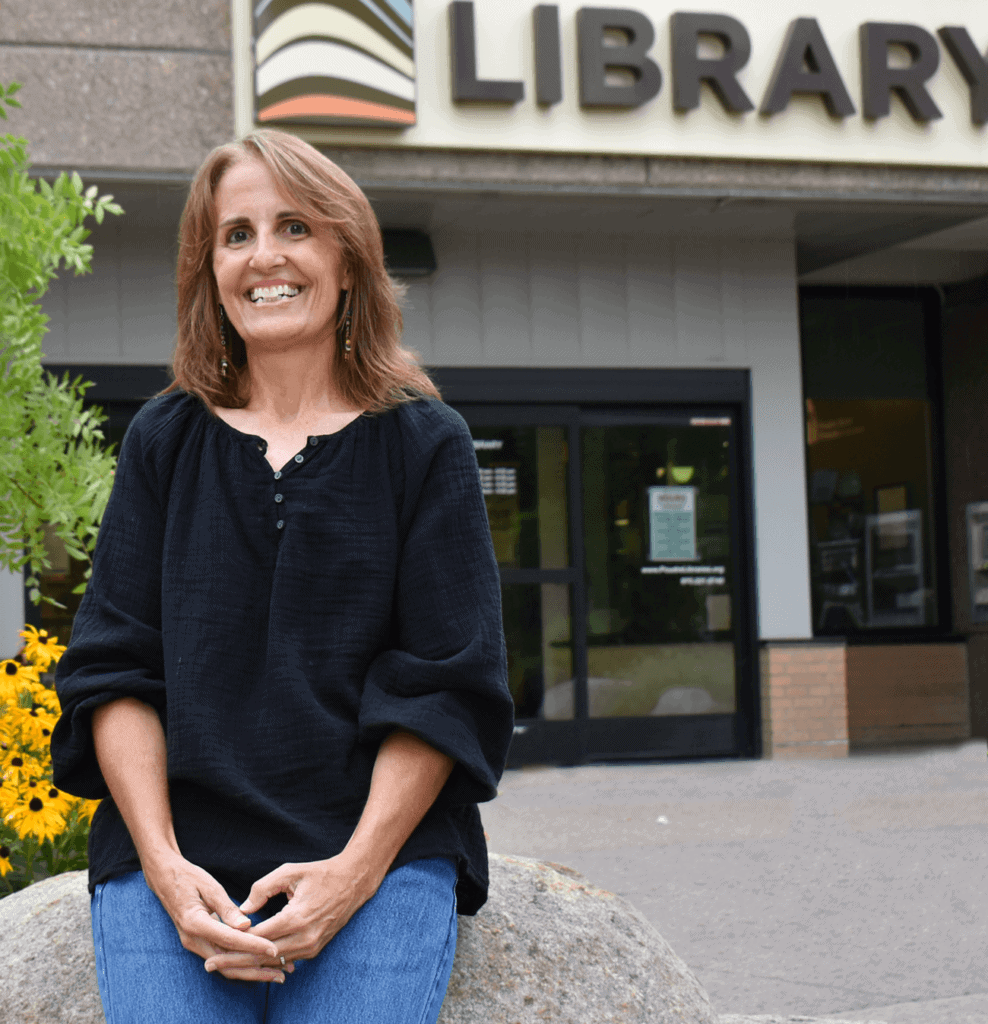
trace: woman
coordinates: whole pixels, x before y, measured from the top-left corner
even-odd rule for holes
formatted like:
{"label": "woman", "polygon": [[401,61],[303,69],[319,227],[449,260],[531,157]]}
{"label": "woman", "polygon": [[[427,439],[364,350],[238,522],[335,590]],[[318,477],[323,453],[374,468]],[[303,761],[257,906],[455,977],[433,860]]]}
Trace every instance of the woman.
{"label": "woman", "polygon": [[87,589],[56,679],[64,711],[51,741],[56,785],[70,793],[102,799],[90,835],[90,884],[99,986],[109,1024],[247,1022],[423,1024],[437,1019],[455,951],[456,913],[474,914],[486,898],[486,850],[476,803],[494,797],[512,728],[496,568],[470,434],[401,345],[397,290],[384,269],[380,231],[366,198],[344,173],[310,146],[285,133],[258,131],[209,155],[192,184],[181,227],[178,273],[179,326],[173,387],[141,408],[125,438]]}

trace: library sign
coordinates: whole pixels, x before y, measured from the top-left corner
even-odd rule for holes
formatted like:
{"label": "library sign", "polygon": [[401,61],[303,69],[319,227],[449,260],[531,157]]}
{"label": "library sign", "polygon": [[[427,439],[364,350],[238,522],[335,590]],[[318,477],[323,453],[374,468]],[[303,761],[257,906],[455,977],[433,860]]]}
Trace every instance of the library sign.
{"label": "library sign", "polygon": [[[663,84],[663,72],[649,54],[656,37],[653,24],[641,10],[581,6],[576,12],[579,100],[581,107],[635,108],[657,98]],[[750,33],[739,19],[721,14],[677,12],[670,15],[672,106],[683,113],[699,107],[704,82],[727,113],[746,114],[756,107],[737,78],[752,56]],[[874,120],[890,115],[891,96],[896,93],[916,121],[927,122],[944,116],[926,88],[941,62],[937,39],[920,25],[867,21],[859,26],[862,116]],[[798,17],[789,24],[758,112],[769,116],[783,112],[795,94],[817,97],[831,116],[838,119],[855,115],[855,105],[816,17]],[[523,81],[483,81],[476,77],[474,3],[470,0],[450,2],[451,97],[455,101],[516,103],[525,97]],[[533,9],[534,75],[537,103],[550,106],[562,100],[559,6],[539,5]],[[978,126],[988,122],[988,61],[979,51],[965,26],[944,26],[937,33],[969,86],[971,121]],[[716,56],[700,56],[699,49],[704,36],[718,41],[722,51]],[[893,65],[890,58],[893,47],[900,47],[909,54],[908,63]],[[624,73],[626,83],[608,81],[614,73]]]}
{"label": "library sign", "polygon": [[251,78],[251,124],[295,126],[315,141],[387,145],[765,157],[983,166],[988,152],[988,5],[979,0],[943,0],[934,7],[923,0],[834,0],[815,13],[797,0],[731,0],[712,10],[684,10],[650,1],[630,7],[590,6],[577,1],[533,4],[528,0],[417,0],[414,8],[405,0],[262,0],[248,11],[250,48],[237,82]]}

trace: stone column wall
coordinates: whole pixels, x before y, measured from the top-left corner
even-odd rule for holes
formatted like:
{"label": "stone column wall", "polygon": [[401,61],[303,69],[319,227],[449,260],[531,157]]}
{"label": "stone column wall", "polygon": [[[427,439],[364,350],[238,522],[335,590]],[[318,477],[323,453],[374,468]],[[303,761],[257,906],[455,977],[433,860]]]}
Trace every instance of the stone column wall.
{"label": "stone column wall", "polygon": [[767,759],[845,757],[848,753],[847,654],[844,642],[768,642],[761,650],[763,757]]}
{"label": "stone column wall", "polygon": [[104,168],[118,174],[191,173],[213,147],[234,137],[229,0],[43,0],[4,0],[0,8],[0,81],[21,83],[22,110],[14,110],[2,129],[27,138],[33,164],[51,170],[76,169],[92,179]]}

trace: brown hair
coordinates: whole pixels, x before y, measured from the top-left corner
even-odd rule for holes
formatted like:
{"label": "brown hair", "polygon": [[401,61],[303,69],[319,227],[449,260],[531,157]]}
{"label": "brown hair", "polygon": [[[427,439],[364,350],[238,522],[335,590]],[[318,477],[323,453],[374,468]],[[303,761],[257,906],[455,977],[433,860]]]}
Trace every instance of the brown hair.
{"label": "brown hair", "polygon": [[405,288],[390,277],[385,267],[380,227],[365,194],[341,168],[296,136],[271,129],[258,129],[236,142],[217,147],[209,154],[193,180],[181,220],[177,272],[178,330],[173,366],[174,380],[168,391],[179,387],[218,407],[239,408],[248,404],[250,385],[246,351],[232,324],[228,324],[231,350],[226,378],[221,373],[222,348],[218,290],[211,265],[216,233],[215,194],[222,175],[235,163],[248,158],[261,161],[303,214],[318,225],[332,228],[351,282],[345,309],[338,309],[339,324],[348,309],[352,317],[352,354],[344,360],[339,345],[332,345],[334,381],[342,398],[354,407],[376,412],[420,396],[440,397],[438,391],[412,353],[401,346],[402,316],[399,303]]}

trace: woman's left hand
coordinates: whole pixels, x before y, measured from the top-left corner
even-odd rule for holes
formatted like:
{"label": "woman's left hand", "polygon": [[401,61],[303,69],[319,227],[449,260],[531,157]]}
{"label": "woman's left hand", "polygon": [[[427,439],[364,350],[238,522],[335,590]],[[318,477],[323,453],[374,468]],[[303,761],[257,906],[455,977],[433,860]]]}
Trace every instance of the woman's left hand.
{"label": "woman's left hand", "polygon": [[[274,894],[285,893],[288,897],[288,905],[276,914],[250,929],[250,933],[273,941],[286,962],[314,958],[345,925],[356,911],[375,894],[384,874],[377,878],[345,852],[330,859],[304,863],[286,863],[255,882],[248,898],[240,907],[244,914],[256,913]],[[241,953],[221,952],[206,960],[207,970],[235,968],[257,959]]]}

